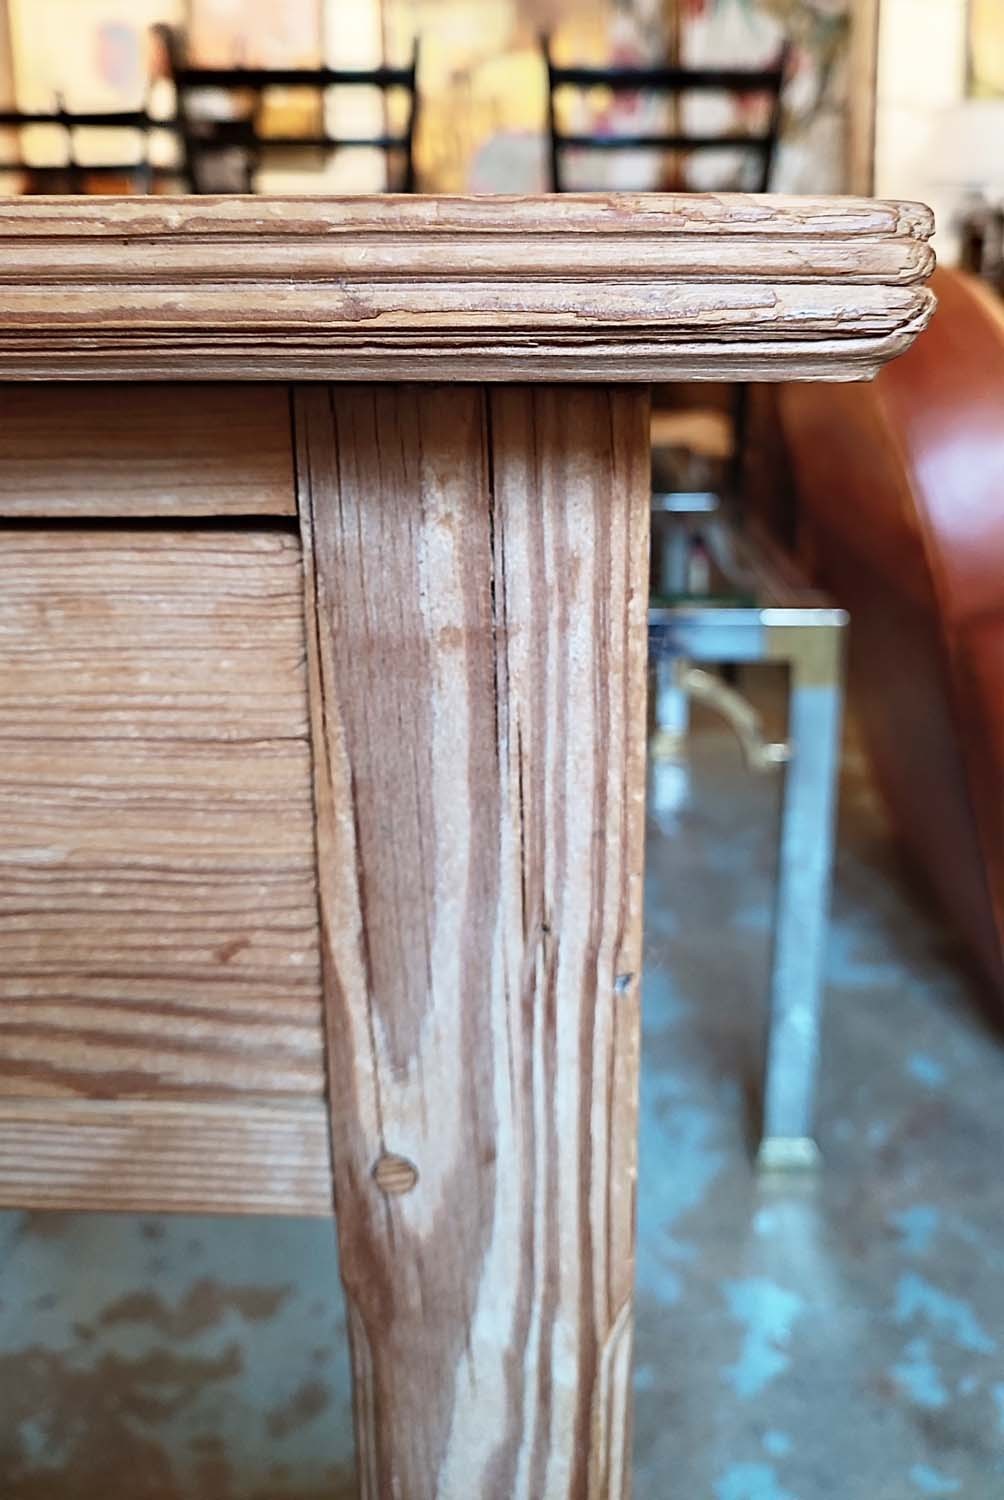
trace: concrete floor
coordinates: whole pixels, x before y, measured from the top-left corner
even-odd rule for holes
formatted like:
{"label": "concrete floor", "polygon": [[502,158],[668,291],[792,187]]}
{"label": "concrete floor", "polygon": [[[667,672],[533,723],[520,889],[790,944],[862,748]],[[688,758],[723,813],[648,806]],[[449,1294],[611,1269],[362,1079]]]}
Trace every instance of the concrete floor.
{"label": "concrete floor", "polygon": [[[1004,1176],[1001,1172],[1004,1047],[980,1018],[960,954],[899,867],[857,751],[845,755],[838,880],[831,940],[819,1136],[827,1161],[817,1180],[759,1184],[749,1164],[767,957],[776,785],[747,778],[728,734],[697,722],[691,776],[662,776],[650,831],[636,1379],[636,1500],[904,1500],[923,1496],[1004,1497]],[[342,1309],[329,1294],[337,1272],[329,1226],[302,1222],[0,1215],[0,1500],[346,1500],[353,1494],[349,1406]]]}
{"label": "concrete floor", "polygon": [[680,808],[653,826],[649,846],[637,1357],[637,1500],[902,1500],[918,1495],[997,1500],[1004,1495],[1004,1180],[1001,1170],[1004,1046],[981,1019],[960,952],[901,868],[856,746],[845,751],[835,904],[828,953],[828,987],[818,1134],[826,1164],[817,1180],[758,1183],[747,1151],[757,1083],[770,910],[773,814],[765,814],[765,784],[745,778],[726,735],[698,733],[694,777]]}

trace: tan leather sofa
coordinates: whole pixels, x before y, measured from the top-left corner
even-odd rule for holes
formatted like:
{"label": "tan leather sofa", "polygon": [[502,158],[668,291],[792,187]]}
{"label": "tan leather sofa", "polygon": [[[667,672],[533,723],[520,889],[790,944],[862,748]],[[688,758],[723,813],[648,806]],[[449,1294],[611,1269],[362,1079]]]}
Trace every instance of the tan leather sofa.
{"label": "tan leather sofa", "polygon": [[945,269],[934,277],[940,305],[930,329],[903,359],[887,367],[871,386],[785,386],[778,399],[782,426],[796,482],[799,516],[822,581],[852,614],[852,667],[862,725],[879,780],[903,841],[999,993],[1004,996],[1004,419],[1004,306],[975,280]]}

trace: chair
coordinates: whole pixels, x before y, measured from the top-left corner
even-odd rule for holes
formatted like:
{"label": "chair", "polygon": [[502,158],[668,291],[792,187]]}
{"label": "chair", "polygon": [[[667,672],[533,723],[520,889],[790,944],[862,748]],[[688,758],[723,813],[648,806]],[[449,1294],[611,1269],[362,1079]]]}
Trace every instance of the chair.
{"label": "chair", "polygon": [[[563,156],[569,150],[600,151],[604,153],[649,150],[687,156],[696,152],[735,150],[750,156],[758,168],[751,190],[768,192],[782,118],[782,93],[790,50],[786,43],[774,65],[759,69],[733,68],[695,68],[663,65],[646,67],[559,65],[553,59],[549,36],[541,39],[547,71],[551,187],[554,192],[566,192]],[[743,99],[760,94],[767,105],[766,124],[760,131],[719,134],[702,134],[678,128],[669,133],[632,135],[606,132],[566,133],[558,128],[556,98],[559,91],[603,88],[620,95],[644,91],[677,101],[693,93],[726,93]]]}
{"label": "chair", "polygon": [[[69,111],[61,101],[53,111],[0,110],[0,131],[13,137],[14,154],[5,158],[0,155],[0,174],[19,174],[24,180],[26,193],[84,193],[95,190],[110,192],[121,191],[123,183],[127,191],[149,194],[159,184],[178,179],[176,169],[151,162],[150,145],[154,133],[174,130],[172,122],[153,117],[146,109],[127,111]],[[23,131],[35,127],[57,127],[64,135],[67,159],[61,164],[36,165],[25,159]],[[102,133],[114,143],[118,132],[128,131],[141,132],[141,147],[138,153],[111,149],[97,161],[80,161],[77,134],[80,129]]]}
{"label": "chair", "polygon": [[[181,137],[184,171],[190,193],[236,190],[225,182],[228,168],[236,172],[239,191],[254,192],[256,172],[266,156],[288,158],[314,150],[326,156],[340,150],[376,149],[400,161],[397,186],[389,191],[415,191],[414,139],[418,113],[417,77],[418,43],[407,66],[351,70],[323,66],[312,68],[202,67],[187,61],[180,33],[172,27],[160,27],[170,73],[176,92],[178,125]],[[407,121],[403,133],[353,137],[337,135],[325,128],[323,104],[326,90],[333,87],[379,88],[385,101],[388,90],[403,89],[408,97]],[[318,130],[283,134],[266,132],[263,119],[263,95],[271,88],[311,90],[318,96],[320,123]],[[220,91],[231,97],[235,106],[233,118],[217,118],[198,105],[209,91]],[[225,186],[219,186],[221,168]]]}

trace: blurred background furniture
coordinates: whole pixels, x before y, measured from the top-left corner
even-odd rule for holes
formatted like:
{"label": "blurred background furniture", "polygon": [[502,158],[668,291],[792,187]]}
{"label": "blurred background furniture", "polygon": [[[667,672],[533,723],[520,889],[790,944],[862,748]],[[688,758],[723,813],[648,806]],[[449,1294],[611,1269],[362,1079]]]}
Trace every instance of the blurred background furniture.
{"label": "blurred background furniture", "polygon": [[[151,140],[158,136],[174,136],[173,121],[155,118],[145,107],[129,111],[70,111],[61,102],[51,111],[0,109],[0,174],[11,174],[24,194],[148,193],[158,184],[179,186],[177,171],[155,163],[151,151]],[[58,140],[59,163],[33,163],[24,146],[32,133],[47,132]],[[87,147],[81,153],[78,143],[82,131],[89,136]]]}
{"label": "blurred background furniture", "polygon": [[[175,28],[161,27],[174,92],[186,190],[193,193],[229,191],[255,192],[259,170],[270,161],[283,160],[302,170],[313,162],[322,171],[329,157],[339,151],[377,151],[387,157],[387,191],[412,192],[415,185],[414,140],[417,117],[417,40],[407,66],[354,69],[327,67],[211,67],[191,62],[186,56],[183,38]],[[386,94],[398,89],[406,98],[406,122],[402,132],[347,133],[330,122],[330,90],[381,91],[383,120],[387,121]],[[286,120],[283,130],[270,126],[265,104],[280,91]]]}
{"label": "blurred background furniture", "polygon": [[[662,775],[680,755],[690,696],[712,708],[734,728],[749,772],[784,775],[763,1072],[759,1164],[768,1170],[811,1167],[819,1160],[813,1132],[823,998],[824,958],[831,885],[843,698],[843,641],[848,615],[831,607],[764,538],[757,543],[736,534],[724,519],[708,526],[714,515],[709,496],[694,496],[692,514],[704,515],[707,556],[700,559],[701,593],[688,598],[685,586],[675,598],[656,601],[649,613],[650,654],[655,676],[656,735],[651,744],[653,810],[658,817]],[[780,743],[766,740],[757,711],[738,690],[704,665],[783,662],[788,670],[787,740]]]}
{"label": "blurred background furniture", "polygon": [[[361,72],[409,68],[416,36],[422,36],[421,119],[413,153],[416,180],[429,192],[541,192],[548,183],[547,77],[538,37],[542,21],[551,31],[554,64],[599,68],[676,68],[688,73],[771,70],[786,36],[791,44],[790,77],[784,100],[784,145],[774,162],[773,189],[796,192],[869,192],[860,143],[869,136],[868,10],[876,0],[831,0],[819,7],[783,0],[625,0],[602,0],[588,7],[564,0],[544,10],[531,0],[356,0],[351,7],[329,0],[0,0],[0,108],[53,111],[60,96],[70,111],[136,110],[150,103],[157,118],[174,113],[168,71],[152,36],[159,26],[185,33],[185,66],[219,69]],[[577,88],[567,91],[565,130],[666,133],[676,112],[687,135],[761,134],[765,128],[763,96],[700,91],[676,99]],[[403,137],[408,125],[404,90],[334,85],[319,129],[316,90],[268,88],[257,125],[269,137],[316,135],[354,138]],[[397,153],[388,179],[385,151],[357,149],[328,154],[325,167],[297,170],[297,150],[270,149],[255,183],[261,192],[382,192],[404,180]],[[659,151],[606,152],[584,162],[599,189],[668,186]],[[698,190],[757,184],[756,151],[737,153],[745,172],[728,170],[737,152],[693,151],[677,179]],[[41,138],[32,137],[29,165],[58,165]]]}
{"label": "blurred background furniture", "polygon": [[795,479],[798,530],[819,578],[853,617],[851,672],[862,729],[896,828],[909,855],[961,932],[998,996],[1004,996],[1004,381],[1004,305],[979,282],[957,271],[939,270],[933,282],[940,304],[927,337],[872,384],[818,390],[785,386],[779,394],[780,420]]}
{"label": "blurred background furniture", "polygon": [[[552,192],[569,191],[564,154],[575,152],[580,159],[589,153],[660,153],[670,158],[659,186],[682,190],[687,186],[688,160],[692,154],[710,152],[725,155],[734,176],[733,189],[761,192],[768,191],[781,123],[781,98],[790,52],[786,43],[774,64],[764,68],[703,68],[663,65],[645,67],[562,65],[555,61],[549,36],[542,37],[542,45],[547,73],[549,153]],[[579,129],[564,129],[559,95],[573,90],[582,93],[605,91],[615,96],[647,94],[666,103],[667,128],[630,133],[606,124]],[[690,123],[685,107],[690,96],[697,94],[726,95],[735,101],[737,116],[751,120],[747,130],[702,131]],[[595,179],[575,180],[575,191],[596,187]]]}
{"label": "blurred background furniture", "polygon": [[982,277],[1000,294],[1004,295],[1004,200],[998,203],[981,198],[975,198],[967,204],[960,217],[960,268]]}
{"label": "blurred background furniture", "polygon": [[993,288],[1004,293],[1004,98],[971,97],[960,101],[943,112],[936,123],[930,173],[940,187],[953,193],[958,206],[949,227],[958,235],[958,267],[983,277]]}

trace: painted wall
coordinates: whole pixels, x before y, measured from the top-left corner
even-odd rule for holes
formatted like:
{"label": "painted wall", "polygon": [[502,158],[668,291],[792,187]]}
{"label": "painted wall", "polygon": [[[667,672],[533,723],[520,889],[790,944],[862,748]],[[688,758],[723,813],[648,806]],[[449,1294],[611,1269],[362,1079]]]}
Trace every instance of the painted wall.
{"label": "painted wall", "polygon": [[932,204],[939,226],[937,241],[939,253],[948,260],[954,256],[958,241],[951,224],[959,203],[959,192],[943,180],[939,181],[931,166],[939,122],[946,110],[964,98],[967,79],[967,0],[881,0],[876,119],[876,191],[879,196],[918,199]]}
{"label": "painted wall", "polygon": [[968,94],[1001,99],[995,113],[981,116],[981,129],[993,137],[976,141],[975,149],[991,163],[1004,163],[1004,7],[999,0],[882,0],[880,17],[876,143],[876,190],[879,195],[918,198],[933,205],[939,226],[936,244],[942,260],[951,261],[957,253],[958,238],[955,220],[967,192],[958,182],[973,161],[952,158],[945,142],[956,139],[958,152],[966,152],[963,135],[949,134],[948,123]]}

